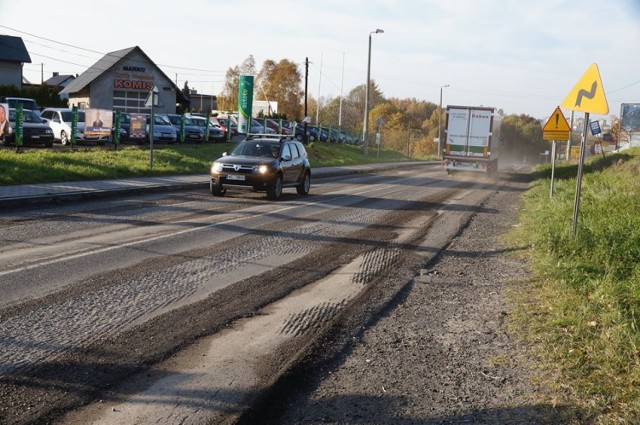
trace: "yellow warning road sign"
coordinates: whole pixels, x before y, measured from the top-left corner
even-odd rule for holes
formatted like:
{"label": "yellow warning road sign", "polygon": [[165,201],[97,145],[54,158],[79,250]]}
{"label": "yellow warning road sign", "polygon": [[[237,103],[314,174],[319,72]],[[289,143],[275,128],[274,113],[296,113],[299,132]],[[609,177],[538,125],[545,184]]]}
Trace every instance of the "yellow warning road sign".
{"label": "yellow warning road sign", "polygon": [[558,106],[553,113],[549,118],[546,123],[543,127],[543,140],[550,140],[563,141],[569,139],[570,132],[570,128],[568,123],[561,110]]}
{"label": "yellow warning road sign", "polygon": [[608,114],[609,110],[597,64],[593,63],[587,70],[582,77],[560,105],[564,108],[571,110],[604,115]]}

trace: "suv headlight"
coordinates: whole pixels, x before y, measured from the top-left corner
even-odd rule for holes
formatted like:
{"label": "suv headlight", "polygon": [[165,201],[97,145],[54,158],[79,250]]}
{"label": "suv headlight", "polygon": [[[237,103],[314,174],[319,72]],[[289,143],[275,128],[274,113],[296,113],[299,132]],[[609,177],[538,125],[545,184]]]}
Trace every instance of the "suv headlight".
{"label": "suv headlight", "polygon": [[219,173],[221,172],[223,167],[221,163],[214,162],[212,165],[211,170],[211,171],[215,173]]}
{"label": "suv headlight", "polygon": [[257,166],[257,172],[260,174],[265,174],[269,172],[270,171],[270,167],[267,165],[263,165],[265,164]]}

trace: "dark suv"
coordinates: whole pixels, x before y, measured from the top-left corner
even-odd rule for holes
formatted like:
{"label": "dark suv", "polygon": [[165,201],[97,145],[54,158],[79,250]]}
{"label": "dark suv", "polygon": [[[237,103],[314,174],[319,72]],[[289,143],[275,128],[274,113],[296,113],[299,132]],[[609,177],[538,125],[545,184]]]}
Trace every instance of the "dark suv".
{"label": "dark suv", "polygon": [[266,191],[269,199],[280,199],[283,187],[295,187],[299,195],[305,195],[309,193],[311,181],[311,170],[307,153],[303,145],[296,140],[271,138],[257,138],[243,140],[228,154],[224,154],[212,164],[210,172],[211,178],[210,186],[211,192],[214,196],[224,196],[227,187],[235,187],[253,189],[257,191]]}

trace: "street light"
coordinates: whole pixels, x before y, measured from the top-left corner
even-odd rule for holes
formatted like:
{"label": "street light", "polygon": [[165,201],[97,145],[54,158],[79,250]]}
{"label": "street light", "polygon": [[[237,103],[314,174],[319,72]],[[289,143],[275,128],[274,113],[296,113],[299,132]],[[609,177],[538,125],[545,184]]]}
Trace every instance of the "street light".
{"label": "street light", "polygon": [[368,129],[369,97],[370,75],[371,53],[371,34],[385,33],[382,29],[377,29],[369,33],[368,55],[367,78],[365,90],[365,97],[364,120],[363,136],[364,148],[364,156],[367,157],[368,155]]}
{"label": "street light", "polygon": [[442,102],[442,98],[443,88],[449,87],[449,85],[447,84],[440,87],[440,97],[438,115],[438,150],[437,155],[438,159],[441,159],[441,120]]}

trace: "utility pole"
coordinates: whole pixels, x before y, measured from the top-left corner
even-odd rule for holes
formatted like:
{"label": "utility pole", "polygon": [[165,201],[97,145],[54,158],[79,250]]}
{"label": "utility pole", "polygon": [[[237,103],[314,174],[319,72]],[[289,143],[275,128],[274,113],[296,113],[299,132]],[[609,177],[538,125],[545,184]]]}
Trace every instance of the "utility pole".
{"label": "utility pole", "polygon": [[321,52],[320,70],[319,79],[318,93],[316,109],[316,125],[319,125],[319,119],[320,99],[321,82],[322,76],[322,70],[323,56]]}
{"label": "utility pole", "polygon": [[308,107],[308,77],[309,65],[308,56],[305,59],[305,88],[304,103],[304,136],[303,136],[305,144],[308,143],[307,125]]}

